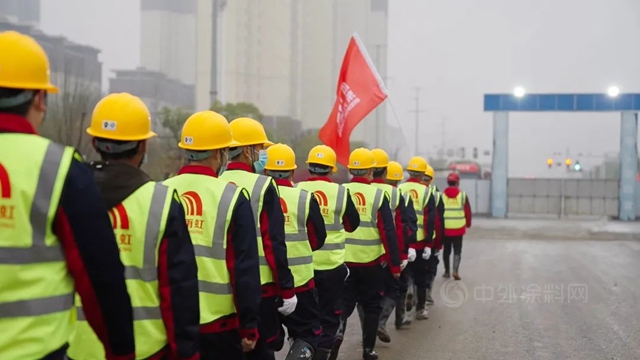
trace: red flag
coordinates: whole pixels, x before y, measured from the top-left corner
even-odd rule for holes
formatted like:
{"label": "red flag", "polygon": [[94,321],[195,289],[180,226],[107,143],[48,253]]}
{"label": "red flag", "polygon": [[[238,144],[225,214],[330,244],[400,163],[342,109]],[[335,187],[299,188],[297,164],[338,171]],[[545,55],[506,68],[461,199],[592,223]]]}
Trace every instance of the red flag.
{"label": "red flag", "polygon": [[354,128],[374,109],[387,98],[387,94],[381,79],[366,50],[357,35],[353,34],[344,57],[338,80],[336,98],[333,108],[326,123],[319,132],[319,137],[322,142],[336,151],[338,163],[347,166],[350,150],[349,138]]}

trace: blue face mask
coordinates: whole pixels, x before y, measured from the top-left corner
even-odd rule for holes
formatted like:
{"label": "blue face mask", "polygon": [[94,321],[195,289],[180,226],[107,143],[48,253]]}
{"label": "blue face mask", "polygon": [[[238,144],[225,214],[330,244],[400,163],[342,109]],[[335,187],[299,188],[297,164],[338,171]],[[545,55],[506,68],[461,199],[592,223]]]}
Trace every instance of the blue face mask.
{"label": "blue face mask", "polygon": [[267,155],[266,150],[260,150],[258,154],[258,160],[253,162],[255,173],[260,174],[262,174],[267,163]]}

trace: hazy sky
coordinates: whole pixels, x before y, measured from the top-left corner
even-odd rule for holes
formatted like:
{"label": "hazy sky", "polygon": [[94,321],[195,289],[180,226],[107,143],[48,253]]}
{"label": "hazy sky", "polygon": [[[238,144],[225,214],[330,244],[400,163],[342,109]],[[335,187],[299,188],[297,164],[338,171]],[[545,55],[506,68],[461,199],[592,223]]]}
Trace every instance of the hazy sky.
{"label": "hazy sky", "polygon": [[[392,0],[389,5],[388,86],[391,100],[407,135],[413,139],[414,115],[408,111],[414,108],[414,87],[422,87],[421,108],[428,112],[421,114],[421,136],[426,139],[421,151],[433,151],[441,145],[442,124],[445,117],[445,141],[449,147],[492,149],[492,114],[482,112],[482,95],[489,92],[510,92],[518,84],[533,92],[604,92],[609,85],[617,84],[623,92],[640,92],[640,0],[471,0],[439,1],[415,0]],[[546,160],[553,152],[564,152],[568,147],[573,154],[590,152],[598,155],[619,150],[619,114],[510,114],[510,176],[535,176],[560,175],[546,169]],[[74,41],[91,44],[103,50],[104,78],[112,76],[109,70],[134,67],[139,64],[140,19],[139,0],[43,0],[42,26],[45,31],[65,35]],[[581,158],[581,163],[586,167],[599,163],[600,159]]]}

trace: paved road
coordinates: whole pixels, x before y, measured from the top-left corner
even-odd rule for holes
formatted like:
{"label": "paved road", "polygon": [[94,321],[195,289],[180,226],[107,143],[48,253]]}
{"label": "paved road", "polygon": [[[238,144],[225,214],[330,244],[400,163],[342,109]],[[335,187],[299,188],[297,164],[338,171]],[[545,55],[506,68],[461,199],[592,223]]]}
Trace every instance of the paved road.
{"label": "paved road", "polygon": [[[430,320],[414,322],[411,329],[399,331],[391,330],[392,344],[378,343],[377,349],[382,359],[537,359],[640,359],[640,242],[628,241],[479,240],[469,239],[464,242],[461,270],[462,282],[448,282],[438,276],[434,291],[435,305],[430,308]],[[361,360],[360,339],[357,319],[352,318],[349,324],[347,339],[342,349],[340,360]]]}

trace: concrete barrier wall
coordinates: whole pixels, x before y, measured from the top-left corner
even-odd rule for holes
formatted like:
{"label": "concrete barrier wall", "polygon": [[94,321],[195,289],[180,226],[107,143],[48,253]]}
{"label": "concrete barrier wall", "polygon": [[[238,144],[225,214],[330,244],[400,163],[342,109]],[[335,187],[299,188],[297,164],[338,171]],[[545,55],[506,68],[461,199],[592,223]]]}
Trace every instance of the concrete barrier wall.
{"label": "concrete barrier wall", "polygon": [[[473,214],[484,215],[488,215],[490,212],[490,192],[491,184],[490,180],[461,179],[460,188],[467,193]],[[435,182],[436,186],[442,191],[447,187],[446,180],[437,178]]]}
{"label": "concrete barrier wall", "polygon": [[513,214],[532,214],[566,216],[618,216],[618,180],[588,179],[508,179],[508,213]]}

